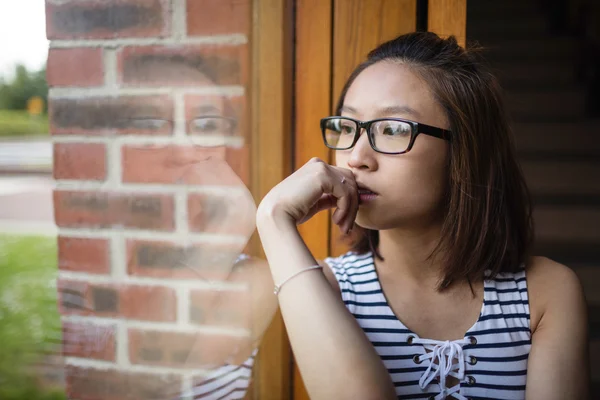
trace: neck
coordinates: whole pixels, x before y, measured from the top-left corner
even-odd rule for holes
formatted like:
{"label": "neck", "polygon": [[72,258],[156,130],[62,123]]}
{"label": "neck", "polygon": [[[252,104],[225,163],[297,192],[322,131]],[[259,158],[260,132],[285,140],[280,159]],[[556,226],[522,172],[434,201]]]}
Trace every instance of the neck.
{"label": "neck", "polygon": [[439,243],[441,224],[437,224],[416,230],[398,228],[379,232],[379,251],[384,261],[377,261],[379,273],[393,278],[401,276],[403,280],[420,286],[435,287],[442,275],[442,264],[439,256],[429,257]]}

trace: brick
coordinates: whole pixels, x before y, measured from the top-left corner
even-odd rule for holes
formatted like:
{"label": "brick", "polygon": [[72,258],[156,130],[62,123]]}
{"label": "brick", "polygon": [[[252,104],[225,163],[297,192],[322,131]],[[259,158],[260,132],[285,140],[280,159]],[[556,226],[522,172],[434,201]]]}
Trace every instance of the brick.
{"label": "brick", "polygon": [[89,323],[80,323],[64,322],[62,332],[63,355],[69,357],[90,358],[94,359],[114,362],[116,359],[116,328],[113,324],[108,326],[102,325],[96,325]]}
{"label": "brick", "polygon": [[104,239],[70,238],[72,237],[59,236],[58,241],[58,265],[60,270],[82,272],[96,274],[110,274],[110,246],[108,240]]}
{"label": "brick", "polygon": [[173,128],[173,117],[174,107],[172,98],[166,94],[158,96],[135,96],[107,97],[76,99],[52,99],[49,103],[50,128],[53,135],[75,134],[82,135],[171,135]]}
{"label": "brick", "polygon": [[55,190],[54,196],[55,223],[60,227],[80,228],[84,227],[93,228],[128,228],[170,231],[174,231],[174,200],[171,195],[159,194],[132,194],[112,192],[78,191],[67,191]]}
{"label": "brick", "polygon": [[239,337],[214,334],[169,332],[129,329],[129,355],[131,363],[155,366],[161,366],[190,369],[195,368],[211,368],[222,366],[230,357],[236,353],[236,349],[242,346],[247,346],[250,341],[249,337]]}
{"label": "brick", "polygon": [[135,373],[122,370],[100,369],[67,366],[65,369],[67,398],[82,400],[130,400],[134,399],[155,400],[173,399],[180,398],[182,377],[177,374],[163,374]]}
{"label": "brick", "polygon": [[188,196],[188,224],[191,231],[220,234],[240,235],[250,238],[255,229],[256,209],[256,205],[252,196],[248,191],[230,191],[226,194],[198,193],[190,193]]}
{"label": "brick", "polygon": [[149,241],[127,240],[127,269],[129,275],[167,279],[178,279],[225,280],[229,275],[235,261],[243,248],[238,244],[196,244],[192,246],[182,246],[167,242]]}
{"label": "brick", "polygon": [[218,85],[246,85],[248,81],[249,65],[247,44],[239,45],[215,45],[165,46],[129,46],[122,49],[118,55],[118,63],[120,74],[120,82],[126,86],[143,86],[158,87],[167,86],[202,87]]}
{"label": "brick", "polygon": [[49,50],[47,64],[47,79],[49,87],[64,86],[79,86],[84,87],[101,86],[104,82],[104,73],[103,54],[102,49],[96,48],[79,48],[67,49],[53,48]]}
{"label": "brick", "polygon": [[243,34],[248,35],[250,26],[251,16],[251,0],[187,0],[187,21],[188,35],[192,36],[197,35],[238,34]]}
{"label": "brick", "polygon": [[237,149],[221,146],[215,147],[172,145],[131,145],[122,147],[122,181],[128,183],[150,183],[173,184],[236,186],[247,185],[249,180],[249,148],[245,147]]}
{"label": "brick", "polygon": [[53,167],[55,179],[90,180],[105,180],[107,175],[106,160],[106,148],[104,144],[90,143],[54,143],[54,160]]}
{"label": "brick", "polygon": [[190,295],[190,321],[197,324],[224,327],[229,328],[250,329],[252,322],[252,301],[250,288],[247,290],[231,290],[218,292],[214,291],[200,290],[193,290]]}
{"label": "brick", "polygon": [[[199,136],[210,135],[212,136],[217,135],[227,137],[239,137],[249,140],[249,130],[247,126],[247,98],[243,96],[205,95],[185,95],[185,101],[186,119],[187,123],[186,130],[189,135]],[[209,116],[214,116],[234,119],[230,126],[229,126],[218,120],[212,121],[211,129],[203,129],[196,127],[193,121]],[[231,131],[223,129],[215,129],[220,126],[229,127],[233,128]]]}
{"label": "brick", "polygon": [[146,321],[175,321],[177,317],[177,303],[175,291],[170,288],[158,286],[146,286],[103,283],[99,284],[80,281],[71,281],[62,279],[58,281],[59,303],[60,312],[64,315],[77,315],[103,317],[123,318]]}
{"label": "brick", "polygon": [[169,35],[171,27],[170,21],[169,0],[123,0],[89,1],[82,2],[77,0],[57,4],[46,1],[46,10],[47,38],[53,40],[74,39],[78,40],[85,39],[112,39],[134,37],[164,37]]}

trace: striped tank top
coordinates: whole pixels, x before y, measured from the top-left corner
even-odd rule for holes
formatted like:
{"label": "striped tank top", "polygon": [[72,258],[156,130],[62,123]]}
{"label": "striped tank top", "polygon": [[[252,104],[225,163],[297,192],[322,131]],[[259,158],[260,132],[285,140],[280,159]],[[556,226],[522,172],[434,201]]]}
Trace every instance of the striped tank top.
{"label": "striped tank top", "polygon": [[194,385],[191,395],[183,395],[177,400],[189,399],[200,400],[238,400],[244,398],[250,386],[252,379],[252,370],[258,349],[255,349],[252,354],[246,361],[239,365],[231,365],[227,364],[213,371],[202,380]]}
{"label": "striped tank top", "polygon": [[[531,345],[530,318],[525,270],[515,273],[501,273],[493,280],[484,280],[484,299],[478,320],[466,333],[463,339],[455,341],[438,341],[420,337],[405,326],[396,316],[386,300],[379,281],[372,253],[359,254],[350,252],[339,257],[325,259],[335,276],[341,290],[342,298],[348,310],[352,313],[380,356],[392,378],[398,397],[402,399],[474,399],[525,399],[525,392],[528,357]],[[453,387],[447,386],[446,381],[451,376],[461,382]]]}

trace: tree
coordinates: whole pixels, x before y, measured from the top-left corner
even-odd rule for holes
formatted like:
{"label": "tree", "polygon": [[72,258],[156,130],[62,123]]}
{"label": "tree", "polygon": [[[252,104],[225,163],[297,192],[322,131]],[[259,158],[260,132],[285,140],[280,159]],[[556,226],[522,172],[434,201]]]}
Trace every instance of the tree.
{"label": "tree", "polygon": [[14,77],[8,82],[0,78],[0,109],[23,110],[27,109],[27,102],[31,97],[38,96],[44,99],[44,103],[47,104],[47,98],[48,88],[46,80],[46,67],[36,72],[28,71],[24,65],[16,65]]}

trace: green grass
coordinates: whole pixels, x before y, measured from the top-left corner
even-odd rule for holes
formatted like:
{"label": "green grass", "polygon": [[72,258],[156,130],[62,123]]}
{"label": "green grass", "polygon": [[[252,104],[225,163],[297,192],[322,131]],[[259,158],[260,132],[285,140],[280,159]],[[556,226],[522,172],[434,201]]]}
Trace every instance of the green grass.
{"label": "green grass", "polygon": [[4,110],[0,110],[0,138],[5,137],[38,136],[42,135],[47,136],[49,131],[48,119],[47,115],[42,115],[35,117],[29,115],[26,111]]}
{"label": "green grass", "polygon": [[[60,354],[60,317],[57,309],[55,281],[57,273],[57,247],[55,238],[31,236],[18,236],[0,235],[0,400],[51,400],[66,399],[60,387],[44,389],[36,383],[40,374],[39,369],[33,368],[47,361],[48,354]],[[63,367],[56,364],[51,370],[56,371]]]}

